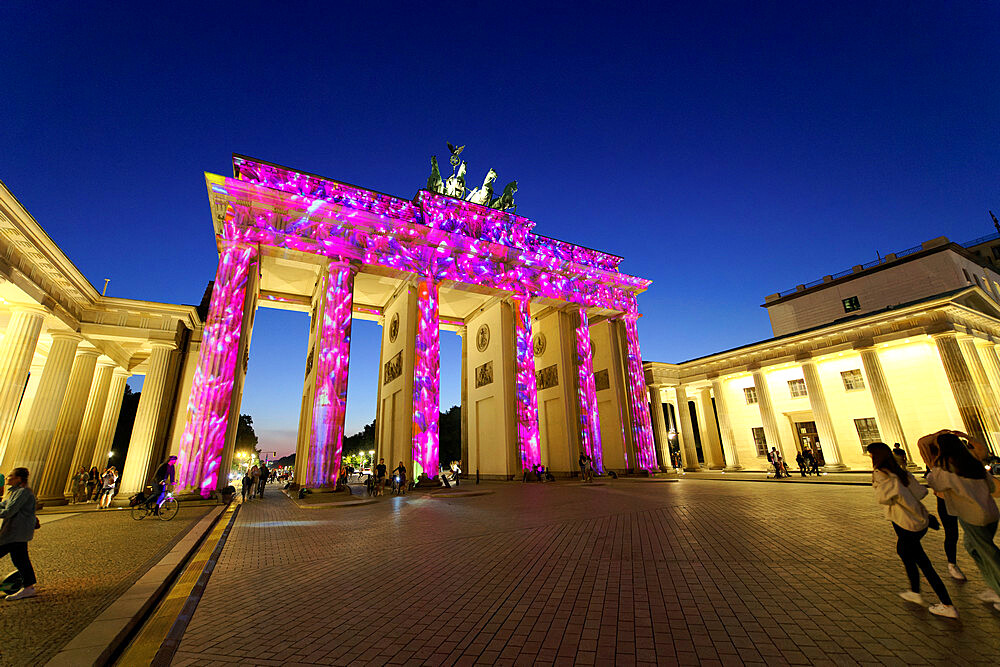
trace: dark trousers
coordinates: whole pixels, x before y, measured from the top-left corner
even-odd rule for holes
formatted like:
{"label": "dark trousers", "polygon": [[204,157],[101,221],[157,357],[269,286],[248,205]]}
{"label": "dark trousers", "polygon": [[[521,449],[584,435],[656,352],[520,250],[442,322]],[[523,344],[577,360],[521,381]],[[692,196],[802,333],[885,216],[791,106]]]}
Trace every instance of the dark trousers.
{"label": "dark trousers", "polygon": [[928,528],[915,532],[904,529],[893,522],[893,527],[897,535],[897,552],[903,563],[910,583],[910,589],[914,592],[920,593],[920,584],[918,568],[923,574],[943,605],[951,605],[952,601],[946,588],[941,579],[934,569],[921,544],[921,540]]}
{"label": "dark trousers", "polygon": [[258,496],[263,497],[264,491],[266,484],[266,480],[262,478],[258,481],[258,485],[257,494]]}
{"label": "dark trousers", "polygon": [[948,563],[957,564],[957,546],[959,534],[958,523],[958,518],[948,513],[945,501],[939,497],[937,499],[937,509],[940,521],[944,529],[944,547]]}
{"label": "dark trousers", "polygon": [[814,474],[818,476],[820,475],[820,471],[818,465],[818,463],[814,460],[810,465],[810,473]]}
{"label": "dark trousers", "polygon": [[36,582],[35,573],[29,558],[28,553],[27,542],[14,542],[0,545],[0,558],[9,554],[14,565],[21,575],[23,587],[33,586]]}

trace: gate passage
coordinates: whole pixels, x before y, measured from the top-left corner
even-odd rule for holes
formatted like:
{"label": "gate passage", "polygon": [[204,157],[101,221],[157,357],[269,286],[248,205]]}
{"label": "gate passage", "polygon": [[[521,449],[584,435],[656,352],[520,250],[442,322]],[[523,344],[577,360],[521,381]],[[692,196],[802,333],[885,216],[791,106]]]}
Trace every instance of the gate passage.
{"label": "gate passage", "polygon": [[[552,469],[573,466],[580,451],[590,456],[598,468],[657,469],[637,331],[637,297],[651,282],[619,272],[620,257],[535,234],[533,221],[515,214],[424,189],[409,201],[238,155],[233,157],[234,177],[205,174],[220,258],[188,403],[177,468],[179,487],[205,494],[227,484],[254,316],[258,305],[311,312],[312,322],[296,461],[296,481],[307,486],[333,486],[341,464],[352,317],[383,322],[377,425],[378,456],[409,461],[415,473],[438,473],[439,332],[442,327],[475,334],[471,345],[463,345],[463,365],[478,370],[463,378],[463,401],[470,400],[467,441],[469,468],[510,477],[541,463]],[[539,393],[546,396],[540,421]]]}

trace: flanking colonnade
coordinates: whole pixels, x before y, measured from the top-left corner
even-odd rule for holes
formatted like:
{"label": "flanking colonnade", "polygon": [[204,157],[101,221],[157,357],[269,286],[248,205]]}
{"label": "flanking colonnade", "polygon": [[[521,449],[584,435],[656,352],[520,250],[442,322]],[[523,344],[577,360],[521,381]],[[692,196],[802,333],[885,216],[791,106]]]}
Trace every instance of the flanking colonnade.
{"label": "flanking colonnade", "polygon": [[[620,469],[652,471],[658,469],[638,341],[636,297],[650,282],[618,272],[621,258],[531,233],[534,223],[524,217],[423,190],[411,202],[235,155],[233,178],[206,174],[220,258],[202,341],[187,400],[186,422],[178,447],[181,486],[206,495],[222,484],[231,461],[254,314],[258,304],[307,310],[312,319],[296,461],[297,481],[306,486],[332,486],[341,467],[352,317],[376,318],[383,326],[377,421],[379,455],[407,462],[415,473],[437,474],[439,466],[439,332],[443,326],[468,336],[475,325],[476,346],[465,343],[463,390],[468,456],[489,474],[509,478],[556,456],[561,473],[573,470],[580,450],[602,465],[621,461]],[[603,353],[593,350],[593,326],[601,330]],[[607,435],[616,433],[618,445],[609,451]],[[356,294],[362,281],[367,301],[360,302]],[[595,373],[594,356],[607,366]],[[548,353],[556,362],[539,368]]]}
{"label": "flanking colonnade", "polygon": [[657,448],[668,461],[670,449],[679,452],[685,470],[767,470],[764,449],[776,448],[788,463],[805,447],[821,454],[827,471],[862,470],[872,468],[863,447],[872,440],[901,444],[911,462],[920,461],[915,442],[923,434],[945,428],[960,429],[985,442],[993,452],[1000,452],[1000,358],[996,347],[1000,339],[1000,315],[989,296],[976,287],[846,323],[832,325],[677,364],[645,363]]}

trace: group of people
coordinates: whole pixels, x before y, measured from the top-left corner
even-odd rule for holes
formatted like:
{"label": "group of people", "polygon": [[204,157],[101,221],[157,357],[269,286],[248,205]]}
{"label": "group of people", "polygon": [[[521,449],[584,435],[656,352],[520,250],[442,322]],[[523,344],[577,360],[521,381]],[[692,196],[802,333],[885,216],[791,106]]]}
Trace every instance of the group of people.
{"label": "group of people", "polygon": [[897,554],[903,562],[910,588],[899,593],[900,597],[912,603],[923,604],[919,573],[923,573],[940,602],[930,606],[929,613],[948,618],[958,618],[958,612],[947,589],[921,545],[921,541],[928,529],[945,530],[944,548],[950,577],[962,582],[967,579],[957,563],[957,545],[960,525],[964,534],[964,546],[989,587],[977,596],[1000,611],[1000,550],[994,542],[1000,515],[994,496],[1000,496],[1000,486],[983,464],[989,453],[984,444],[960,431],[945,429],[918,439],[917,447],[927,468],[926,481],[936,496],[939,519],[929,512],[921,500],[929,493],[905,467],[905,451],[901,457],[885,443],[872,443],[866,448],[873,462],[873,487],[877,502],[885,506],[885,513],[897,536]]}
{"label": "group of people", "polygon": [[[797,452],[795,460],[799,468],[800,476],[804,477],[808,475],[820,476],[819,464],[811,449],[807,449]],[[778,456],[780,462],[780,453]]]}
{"label": "group of people", "polygon": [[265,462],[260,467],[253,465],[247,470],[242,479],[241,497],[243,502],[254,499],[256,497],[263,498],[265,487],[271,475],[271,473]]}
{"label": "group of people", "polygon": [[85,467],[81,467],[77,473],[71,478],[72,503],[76,504],[81,503],[98,502],[98,509],[107,509],[115,495],[119,474],[114,466],[110,466],[102,472],[95,466],[88,471]]}

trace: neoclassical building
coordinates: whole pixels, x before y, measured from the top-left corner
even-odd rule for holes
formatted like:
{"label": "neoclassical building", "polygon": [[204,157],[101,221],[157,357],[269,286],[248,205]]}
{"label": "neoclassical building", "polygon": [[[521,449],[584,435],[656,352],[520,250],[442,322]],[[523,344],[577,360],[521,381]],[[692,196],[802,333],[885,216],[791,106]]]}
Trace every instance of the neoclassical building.
{"label": "neoclassical building", "polygon": [[1000,442],[1000,361],[996,347],[1000,337],[1000,275],[991,263],[1000,250],[1000,233],[962,245],[942,237],[765,298],[765,304],[775,337],[677,364],[644,362],[659,461],[670,461],[670,451],[679,451],[686,470],[766,470],[765,451],[776,447],[789,462],[806,447],[822,455],[827,471],[872,469],[864,448],[872,441],[902,444],[912,461],[919,436],[943,428],[957,428],[984,439],[995,453]]}
{"label": "neoclassical building", "polygon": [[[133,493],[145,486],[149,468],[165,456],[175,425],[182,367],[190,347],[196,345],[203,325],[197,307],[101,296],[13,195],[0,183],[0,428],[0,464],[5,472],[16,466],[29,467],[32,485],[42,503],[63,504],[70,496],[69,479],[74,469],[107,466],[126,381],[132,374],[145,376],[121,484],[122,495]],[[121,460],[109,459],[121,471]]]}

